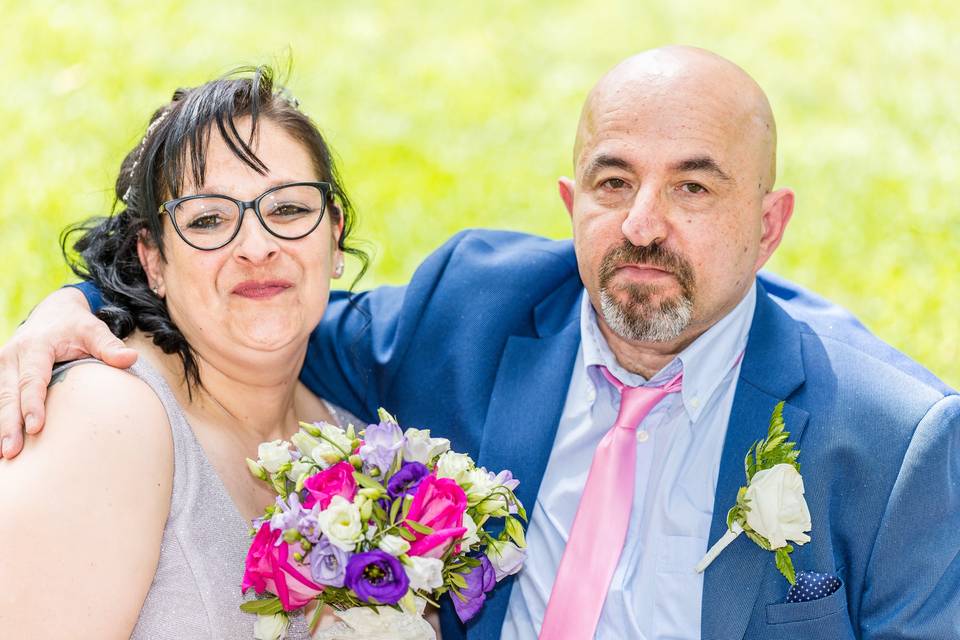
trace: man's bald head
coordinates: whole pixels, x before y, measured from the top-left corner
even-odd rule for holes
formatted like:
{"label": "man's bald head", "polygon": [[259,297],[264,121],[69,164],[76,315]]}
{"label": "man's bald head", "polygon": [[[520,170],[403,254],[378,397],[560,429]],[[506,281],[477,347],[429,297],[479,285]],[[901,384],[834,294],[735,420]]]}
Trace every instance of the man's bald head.
{"label": "man's bald head", "polygon": [[712,126],[711,136],[721,136],[742,147],[741,151],[754,167],[758,185],[764,193],[772,189],[776,172],[776,128],[771,108],[763,90],[743,69],[728,60],[703,49],[683,46],[670,46],[640,53],[625,60],[609,71],[592,89],[582,109],[574,150],[574,165],[579,167],[584,149],[592,145],[608,119],[623,118],[625,111],[636,113],[638,127],[656,127],[662,118],[664,126],[683,127],[685,114],[690,116],[690,128]]}

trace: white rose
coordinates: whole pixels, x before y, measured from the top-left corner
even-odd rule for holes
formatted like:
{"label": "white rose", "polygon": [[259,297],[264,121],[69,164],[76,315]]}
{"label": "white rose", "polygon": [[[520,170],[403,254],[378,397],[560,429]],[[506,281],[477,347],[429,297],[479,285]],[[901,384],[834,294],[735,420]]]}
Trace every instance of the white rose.
{"label": "white rose", "polygon": [[448,450],[450,446],[450,440],[443,438],[434,438],[430,436],[430,431],[412,428],[408,428],[404,433],[405,439],[403,454],[405,460],[418,462],[425,464],[436,456]]}
{"label": "white rose", "polygon": [[258,447],[258,461],[263,468],[269,473],[276,473],[283,464],[291,461],[290,451],[288,442],[280,440],[273,440],[275,441],[261,443]]}
{"label": "white rose", "polygon": [[489,495],[493,489],[498,486],[495,480],[496,476],[485,469],[481,467],[464,472],[463,479],[465,483],[470,483],[470,487],[466,491],[466,495],[481,497]]}
{"label": "white rose", "polygon": [[463,517],[462,526],[467,530],[463,536],[460,544],[468,550],[481,541],[477,533],[478,526],[472,517],[468,513],[464,513]]}
{"label": "white rose", "polygon": [[495,571],[497,582],[508,576],[516,573],[521,569],[526,557],[526,551],[510,541],[496,541],[490,544],[486,553],[489,560]]}
{"label": "white rose", "polygon": [[309,462],[301,460],[297,460],[293,464],[291,469],[286,474],[288,479],[295,483],[296,483],[303,474],[309,472],[313,465]]}
{"label": "white rose", "polygon": [[773,550],[786,546],[788,541],[801,545],[811,540],[805,533],[811,529],[811,518],[804,496],[804,487],[802,477],[792,465],[783,463],[768,469],[759,471],[754,475],[747,488],[745,496],[748,501],[749,510],[746,515],[747,524],[756,532],[768,540]]}
{"label": "white rose", "polygon": [[443,582],[442,571],[443,567],[443,563],[440,559],[418,556],[413,556],[409,558],[409,564],[405,564],[404,569],[410,581],[410,588],[416,590],[431,591],[442,586]]}
{"label": "white rose", "polygon": [[338,495],[333,497],[327,509],[318,514],[318,522],[321,530],[331,543],[345,551],[352,552],[363,535],[363,529],[360,512],[358,506]]}
{"label": "white rose", "polygon": [[322,437],[315,438],[316,444],[310,451],[309,455],[324,469],[348,457],[352,451],[352,441],[347,436],[343,429],[328,423],[317,423],[316,427],[320,429]]}
{"label": "white rose", "polygon": [[254,627],[254,636],[255,640],[282,640],[285,636],[289,623],[288,617],[284,614],[277,614],[273,615],[258,615]]}
{"label": "white rose", "polygon": [[406,553],[410,548],[409,542],[399,536],[388,534],[383,536],[379,544],[379,548],[385,552],[393,556],[399,556]]}
{"label": "white rose", "polygon": [[437,463],[437,478],[451,478],[458,482],[464,477],[466,472],[474,467],[474,461],[466,454],[447,451],[440,456]]}

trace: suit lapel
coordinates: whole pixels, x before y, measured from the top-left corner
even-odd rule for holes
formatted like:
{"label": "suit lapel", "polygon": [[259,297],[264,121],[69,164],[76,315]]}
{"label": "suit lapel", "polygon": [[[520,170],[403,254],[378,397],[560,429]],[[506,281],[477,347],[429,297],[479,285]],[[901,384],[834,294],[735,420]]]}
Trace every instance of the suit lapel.
{"label": "suit lapel", "polygon": [[[735,504],[738,489],[746,482],[743,462],[747,451],[754,442],[765,437],[771,414],[777,403],[788,398],[805,381],[799,329],[795,321],[770,299],[758,282],[757,304],[734,400],[720,464],[709,543],[713,544],[726,530],[727,510]],[[701,628],[702,640],[735,640],[743,637],[757,598],[765,571],[774,566],[773,555],[757,546],[742,534],[716,558],[704,574]],[[784,419],[792,441],[798,442],[806,425],[808,413],[787,403],[784,407]]]}
{"label": "suit lapel", "polygon": [[[491,471],[511,470],[520,481],[516,494],[531,516],[564,405],[580,340],[579,309],[578,299],[582,288],[577,280],[575,288],[564,287],[540,306],[535,313],[538,336],[512,336],[507,341],[499,367],[484,426],[478,463]],[[468,626],[468,637],[481,639],[499,637],[512,585],[512,578],[508,578],[491,593],[480,615]]]}

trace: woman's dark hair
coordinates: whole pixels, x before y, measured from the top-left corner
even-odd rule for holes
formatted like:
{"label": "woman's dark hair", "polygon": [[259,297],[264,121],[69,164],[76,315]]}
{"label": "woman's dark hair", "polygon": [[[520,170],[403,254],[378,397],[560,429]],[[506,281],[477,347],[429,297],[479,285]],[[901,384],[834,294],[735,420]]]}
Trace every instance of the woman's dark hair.
{"label": "woman's dark hair", "polygon": [[[312,159],[319,179],[332,185],[326,212],[344,225],[338,244],[341,250],[361,260],[360,278],[368,266],[369,256],[349,242],[356,219],[328,147],[316,126],[283,87],[274,85],[274,71],[267,66],[240,68],[221,78],[193,88],[176,90],[170,102],[156,110],[141,142],[123,160],[115,186],[116,202],[112,216],[94,218],[67,228],[61,236],[61,248],[73,273],[98,285],[106,305],[97,314],[119,338],[125,338],[136,329],[146,332],[164,353],[177,354],[182,360],[188,388],[201,384],[197,362],[189,344],[169,316],[165,302],[152,292],[136,252],[138,239],[145,232],[145,241],[157,246],[161,256],[165,256],[161,220],[158,212],[162,201],[180,196],[188,169],[194,186],[204,184],[207,146],[214,126],[235,156],[262,175],[269,170],[252,148],[261,118],[276,124],[305,147]],[[245,140],[237,129],[236,119],[251,117],[251,131]],[[69,251],[67,246],[76,234],[80,235]]]}

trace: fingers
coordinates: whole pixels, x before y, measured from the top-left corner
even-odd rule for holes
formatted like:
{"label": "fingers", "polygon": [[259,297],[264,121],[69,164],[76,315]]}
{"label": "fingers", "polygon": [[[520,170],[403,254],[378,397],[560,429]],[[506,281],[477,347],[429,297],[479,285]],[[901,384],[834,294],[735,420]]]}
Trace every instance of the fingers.
{"label": "fingers", "polygon": [[41,429],[45,419],[44,405],[47,389],[50,383],[51,373],[55,360],[55,356],[52,350],[41,345],[25,345],[19,349],[18,358],[19,378],[18,382],[20,411],[22,416],[25,429],[28,434],[37,434]]}
{"label": "fingers", "polygon": [[12,458],[22,449],[22,424],[19,397],[17,361],[13,349],[7,347],[2,352],[0,359],[0,458]]}
{"label": "fingers", "polygon": [[136,351],[126,346],[125,343],[112,334],[105,324],[96,321],[89,331],[85,333],[82,339],[83,349],[93,356],[112,366],[119,368],[129,368],[137,359],[138,355]]}

